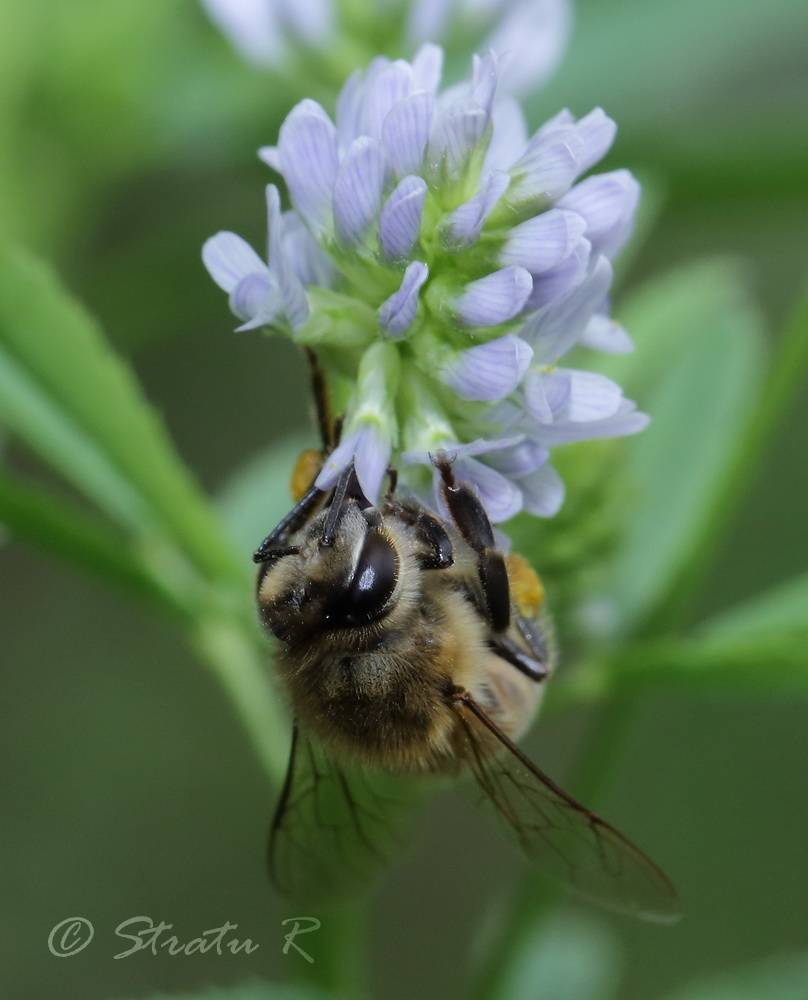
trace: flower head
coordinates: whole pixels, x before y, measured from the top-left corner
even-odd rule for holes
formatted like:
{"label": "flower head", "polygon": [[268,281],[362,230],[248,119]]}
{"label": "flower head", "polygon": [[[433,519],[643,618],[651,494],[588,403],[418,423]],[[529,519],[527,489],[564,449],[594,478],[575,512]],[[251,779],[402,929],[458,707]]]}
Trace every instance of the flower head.
{"label": "flower head", "polygon": [[346,68],[365,63],[378,53],[380,40],[388,43],[390,56],[406,49],[413,53],[426,41],[442,41],[467,51],[477,49],[511,53],[512,59],[504,74],[504,84],[512,93],[525,94],[539,87],[554,72],[565,50],[571,27],[572,9],[570,0],[395,0],[363,6],[360,18],[349,5],[330,0],[201,0],[205,10],[247,60],[283,73],[295,70],[339,86]]}
{"label": "flower head", "polygon": [[405,483],[422,492],[431,482],[430,454],[442,449],[456,456],[458,476],[475,483],[493,520],[504,521],[522,509],[545,517],[555,513],[563,498],[563,484],[548,462],[550,447],[568,442],[635,433],[648,421],[609,378],[558,363],[576,346],[616,352],[632,348],[627,334],[607,317],[612,256],[627,239],[638,200],[639,187],[626,170],[578,179],[606,153],[614,137],[615,125],[599,108],[579,120],[564,111],[529,137],[516,102],[496,95],[503,61],[491,52],[474,59],[470,80],[440,92],[442,50],[426,44],[410,63],[378,58],[343,86],[334,120],[313,100],[299,102],[282,125],[277,146],[262,148],[260,155],[286,182],[293,210],[282,214],[277,188],[268,186],[269,249],[266,263],[234,233],[220,233],[205,244],[204,261],[246,329],[266,325],[309,347],[338,349],[340,378],[334,381],[338,404],[344,411],[343,441],[326,462],[317,484],[327,489],[351,460],[368,498],[376,499],[389,461],[401,458]]}

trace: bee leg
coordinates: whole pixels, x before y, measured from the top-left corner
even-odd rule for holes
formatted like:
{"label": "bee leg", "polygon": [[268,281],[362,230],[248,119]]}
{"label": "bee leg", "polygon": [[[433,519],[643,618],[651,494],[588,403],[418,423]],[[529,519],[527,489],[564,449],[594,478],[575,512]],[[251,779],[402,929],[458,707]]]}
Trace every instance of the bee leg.
{"label": "bee leg", "polygon": [[418,538],[425,550],[418,552],[419,565],[424,569],[444,569],[454,565],[454,549],[450,536],[439,519],[426,511],[399,502],[389,498],[386,504],[386,512],[395,513],[401,520],[415,528]]}
{"label": "bee leg", "polygon": [[496,547],[492,526],[481,502],[469,485],[456,482],[452,469],[452,463],[445,452],[439,452],[431,458],[442,479],[442,494],[457,529],[477,555],[479,576],[485,602],[484,612],[493,631],[497,633],[505,632],[510,625],[511,613],[510,587],[504,557]]}
{"label": "bee leg", "polygon": [[325,496],[324,492],[312,486],[295,506],[263,541],[253,555],[253,562],[260,563],[273,559],[285,554],[293,554],[285,550],[291,548],[285,544],[289,537],[302,527],[306,523]]}
{"label": "bee leg", "polygon": [[549,674],[547,666],[540,660],[525,653],[508,637],[500,634],[490,636],[489,645],[493,652],[531,679],[537,682],[545,680]]}
{"label": "bee leg", "polygon": [[310,347],[304,348],[309,367],[310,379],[318,429],[324,453],[329,453],[337,446],[339,439],[339,428],[332,417],[329,392],[326,379],[316,354]]}
{"label": "bee leg", "polygon": [[454,554],[452,542],[446,530],[438,519],[422,511],[415,526],[421,539],[430,551],[421,556],[420,563],[423,569],[445,569],[454,564]]}

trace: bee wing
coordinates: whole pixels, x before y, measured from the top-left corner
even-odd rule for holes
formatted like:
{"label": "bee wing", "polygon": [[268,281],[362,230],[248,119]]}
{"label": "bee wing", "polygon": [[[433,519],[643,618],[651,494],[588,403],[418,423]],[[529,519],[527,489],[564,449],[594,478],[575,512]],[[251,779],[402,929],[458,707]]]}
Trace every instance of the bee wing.
{"label": "bee wing", "polygon": [[344,897],[358,890],[386,865],[393,851],[403,843],[398,830],[406,813],[410,812],[417,798],[415,787],[404,779],[394,779],[340,766],[331,759],[319,742],[294,725],[288,770],[270,832],[268,861],[271,879],[282,896],[303,902],[315,902]]}
{"label": "bee wing", "polygon": [[499,728],[469,694],[463,692],[453,704],[464,731],[464,753],[479,785],[515,834],[523,851],[551,877],[567,885],[582,897],[616,911],[659,922],[673,922],[681,916],[678,896],[667,876],[638,848],[611,826],[565,792],[538,768]]}

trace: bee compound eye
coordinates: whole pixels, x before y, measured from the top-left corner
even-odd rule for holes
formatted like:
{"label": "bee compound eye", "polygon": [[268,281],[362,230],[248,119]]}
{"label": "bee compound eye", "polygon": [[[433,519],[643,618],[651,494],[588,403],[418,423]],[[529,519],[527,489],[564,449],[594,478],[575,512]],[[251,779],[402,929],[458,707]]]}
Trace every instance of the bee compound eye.
{"label": "bee compound eye", "polygon": [[389,540],[378,531],[370,530],[367,535],[354,572],[346,590],[342,592],[331,611],[336,618],[370,621],[381,613],[393,592],[398,578],[399,561],[395,550]]}

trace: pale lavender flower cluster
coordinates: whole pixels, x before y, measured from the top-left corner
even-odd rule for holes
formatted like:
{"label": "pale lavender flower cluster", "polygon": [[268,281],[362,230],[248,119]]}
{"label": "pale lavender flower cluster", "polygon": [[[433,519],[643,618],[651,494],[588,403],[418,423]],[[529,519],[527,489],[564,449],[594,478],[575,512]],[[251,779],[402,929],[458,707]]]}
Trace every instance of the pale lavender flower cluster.
{"label": "pale lavender flower cluster", "polygon": [[[200,0],[209,15],[247,60],[282,71],[291,62],[297,62],[299,71],[305,68],[307,54],[315,55],[321,75],[339,67],[342,51],[347,49],[354,60],[366,42],[369,57],[378,53],[379,40],[389,36],[395,45],[413,52],[427,41],[450,43],[460,33],[468,48],[512,53],[503,82],[509,92],[523,94],[536,90],[554,72],[564,52],[571,28],[572,9],[570,0],[390,0],[364,5],[358,18],[349,5],[330,0]],[[400,25],[400,30],[390,32],[390,25]]]}
{"label": "pale lavender flower cluster", "polygon": [[616,126],[599,108],[579,120],[564,111],[529,136],[517,102],[496,96],[502,61],[492,53],[474,59],[471,81],[440,92],[442,50],[426,44],[410,63],[379,58],[349,79],[339,96],[335,121],[315,101],[303,100],[282,125],[277,146],[262,149],[261,158],[284,177],[293,209],[282,214],[277,188],[268,187],[269,247],[267,264],[237,235],[222,232],[206,243],[203,256],[211,275],[227,293],[244,329],[269,325],[334,359],[334,391],[345,414],[343,441],[327,461],[317,483],[327,489],[351,461],[367,497],[376,499],[389,462],[402,466],[403,481],[423,494],[431,479],[430,454],[441,448],[455,455],[457,475],[476,485],[493,521],[503,522],[521,510],[545,517],[556,513],[563,499],[563,483],[548,462],[551,447],[571,442],[633,434],[649,422],[606,376],[559,364],[574,347],[620,353],[632,349],[628,334],[608,317],[612,258],[629,236],[639,195],[639,185],[625,169],[580,179],[608,151]]}

